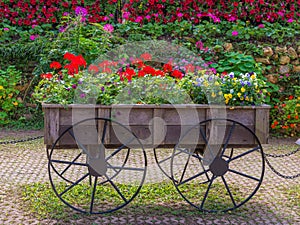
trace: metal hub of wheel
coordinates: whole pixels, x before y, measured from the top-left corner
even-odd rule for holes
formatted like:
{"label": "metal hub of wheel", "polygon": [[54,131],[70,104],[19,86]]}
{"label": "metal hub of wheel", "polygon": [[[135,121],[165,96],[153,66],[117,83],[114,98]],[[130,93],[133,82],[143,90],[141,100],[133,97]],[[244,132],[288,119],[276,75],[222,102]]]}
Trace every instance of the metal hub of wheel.
{"label": "metal hub of wheel", "polygon": [[[58,138],[53,145],[51,150],[48,148],[48,170],[51,184],[54,191],[59,198],[70,207],[79,212],[93,214],[100,214],[112,212],[123,207],[133,200],[140,190],[145,179],[146,174],[147,162],[145,150],[137,137],[126,127],[117,122],[103,118],[91,118],[79,122],[65,130]],[[68,143],[67,148],[61,143]],[[106,144],[114,142],[114,145]],[[72,149],[68,146],[72,145]]]}
{"label": "metal hub of wheel", "polygon": [[215,158],[213,162],[209,165],[209,169],[215,177],[216,176],[222,176],[228,171],[229,167],[228,162],[221,158],[217,157],[218,158]]}
{"label": "metal hub of wheel", "polygon": [[[171,160],[171,177],[176,188],[180,194],[187,202],[201,211],[212,212],[224,212],[238,208],[252,198],[259,188],[262,182],[265,169],[264,153],[261,145],[258,139],[252,130],[246,126],[236,121],[228,119],[209,119],[198,124],[192,127],[183,135],[177,145],[175,146]],[[198,149],[205,149],[200,154]]]}

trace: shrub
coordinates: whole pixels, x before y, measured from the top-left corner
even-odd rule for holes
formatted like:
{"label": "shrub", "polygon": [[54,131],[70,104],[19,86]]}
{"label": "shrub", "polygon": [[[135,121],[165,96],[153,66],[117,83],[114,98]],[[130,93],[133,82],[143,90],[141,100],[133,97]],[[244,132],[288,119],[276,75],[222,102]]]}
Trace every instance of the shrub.
{"label": "shrub", "polygon": [[22,105],[20,99],[18,99],[18,96],[19,92],[16,87],[19,82],[20,82],[21,76],[21,72],[17,70],[13,66],[9,66],[4,70],[0,70],[0,125],[8,124],[11,120],[16,119],[16,112]]}

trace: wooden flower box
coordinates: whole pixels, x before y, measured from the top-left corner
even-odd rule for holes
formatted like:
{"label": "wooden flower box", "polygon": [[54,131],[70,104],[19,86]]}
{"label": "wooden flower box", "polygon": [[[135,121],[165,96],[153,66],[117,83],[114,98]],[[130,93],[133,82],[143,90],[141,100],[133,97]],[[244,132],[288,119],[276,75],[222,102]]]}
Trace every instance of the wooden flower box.
{"label": "wooden flower box", "polygon": [[[185,132],[203,121],[213,118],[227,118],[241,123],[253,131],[256,135],[262,144],[268,143],[269,131],[269,114],[270,106],[266,105],[258,106],[245,106],[225,107],[210,105],[192,104],[172,105],[168,104],[158,105],[117,105],[107,106],[101,105],[75,104],[64,106],[57,104],[43,104],[44,118],[45,127],[44,132],[44,142],[49,149],[59,136],[70,126],[80,121],[90,118],[110,118],[127,127],[140,139],[145,147],[174,147]],[[86,131],[83,137],[85,144],[99,141],[101,132],[97,132],[103,128],[103,121],[100,121],[95,124],[94,119],[81,124]],[[246,146],[255,144],[255,138],[247,132],[239,132],[239,126],[237,126],[237,130],[233,135],[231,143],[238,146]],[[108,124],[105,139],[105,144],[113,146],[121,143],[122,141],[116,128]],[[66,148],[71,148],[77,144],[71,136],[66,135],[57,145]],[[203,125],[203,130],[207,131],[208,128]],[[197,143],[201,145],[205,143]]]}

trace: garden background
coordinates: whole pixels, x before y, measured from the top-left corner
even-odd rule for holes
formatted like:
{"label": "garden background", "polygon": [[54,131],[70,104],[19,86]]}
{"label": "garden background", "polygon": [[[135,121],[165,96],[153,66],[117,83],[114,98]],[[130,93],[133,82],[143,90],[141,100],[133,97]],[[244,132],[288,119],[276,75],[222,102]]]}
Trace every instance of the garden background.
{"label": "garden background", "polygon": [[288,0],[284,2],[280,1],[248,0],[239,1],[183,0],[152,0],[148,1],[132,0],[70,1],[54,0],[48,1],[22,0],[18,1],[10,0],[1,0],[0,8],[0,127],[11,128],[33,128],[40,129],[43,125],[43,118],[41,106],[32,96],[35,87],[41,79],[41,74],[50,71],[49,64],[53,61],[62,61],[65,53],[70,52],[77,55],[82,55],[90,65],[99,55],[128,42],[150,40],[165,40],[184,47],[199,55],[213,71],[220,73],[243,73],[254,72],[264,77],[267,83],[267,97],[266,102],[272,106],[270,117],[270,130],[273,135],[296,136],[300,133],[299,113],[300,105],[300,26],[299,22],[300,14],[300,1]]}

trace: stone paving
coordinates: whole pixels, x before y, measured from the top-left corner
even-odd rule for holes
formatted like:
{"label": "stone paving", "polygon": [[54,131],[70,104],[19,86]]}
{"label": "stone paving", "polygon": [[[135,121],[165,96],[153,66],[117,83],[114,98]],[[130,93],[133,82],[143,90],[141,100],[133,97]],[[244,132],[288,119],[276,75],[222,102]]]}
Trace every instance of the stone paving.
{"label": "stone paving", "polygon": [[[124,207],[120,212],[107,215],[78,216],[77,212],[71,212],[74,216],[73,220],[67,223],[62,220],[55,220],[51,218],[43,219],[38,219],[22,207],[22,201],[16,193],[16,187],[21,184],[25,184],[37,182],[49,182],[47,167],[47,158],[45,148],[41,139],[22,144],[22,150],[19,149],[17,144],[0,145],[0,225],[5,224],[102,224],[209,224],[300,224],[300,199],[293,199],[293,205],[287,191],[290,188],[300,184],[300,177],[292,180],[280,178],[267,167],[262,185],[258,192],[252,199],[236,211],[220,215],[218,214],[187,214],[149,215],[141,210],[128,210]],[[296,174],[300,172],[299,166],[300,158],[300,152],[296,155],[285,159],[280,158],[270,159],[274,166],[284,174]],[[151,154],[151,151],[147,151],[148,167],[146,182],[160,182],[167,179],[157,166]],[[264,146],[264,151],[268,153],[283,153],[287,153],[287,150],[282,150],[282,141],[275,141],[268,145]],[[13,137],[17,139],[28,136],[36,136],[42,134],[39,131],[31,133],[6,133],[0,132],[0,141],[4,139]],[[298,146],[294,144],[294,140],[283,143],[290,146],[289,150],[296,149]],[[176,205],[177,209],[182,207]],[[170,204],[165,207],[172,207]]]}

